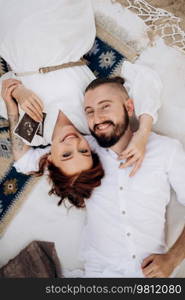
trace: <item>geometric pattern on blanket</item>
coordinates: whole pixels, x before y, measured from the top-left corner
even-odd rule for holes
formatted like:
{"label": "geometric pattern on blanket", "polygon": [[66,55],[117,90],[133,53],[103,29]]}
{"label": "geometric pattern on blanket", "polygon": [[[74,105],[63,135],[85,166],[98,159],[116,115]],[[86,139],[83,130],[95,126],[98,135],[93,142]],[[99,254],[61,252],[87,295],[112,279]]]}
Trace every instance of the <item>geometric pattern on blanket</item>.
{"label": "geometric pattern on blanket", "polygon": [[[16,213],[20,207],[22,203],[26,198],[35,185],[39,178],[35,178],[34,176],[28,176],[21,173],[16,172],[16,168],[12,167],[12,162],[11,146],[10,142],[8,122],[0,116],[0,186],[0,234],[5,230],[12,218]],[[114,49],[110,46],[103,40],[97,37],[91,50],[85,56],[85,58],[89,67],[95,75],[97,77],[109,77],[118,75],[120,72],[121,66],[125,58],[121,53]],[[2,58],[0,61],[0,74],[6,73],[9,69],[6,63]]]}

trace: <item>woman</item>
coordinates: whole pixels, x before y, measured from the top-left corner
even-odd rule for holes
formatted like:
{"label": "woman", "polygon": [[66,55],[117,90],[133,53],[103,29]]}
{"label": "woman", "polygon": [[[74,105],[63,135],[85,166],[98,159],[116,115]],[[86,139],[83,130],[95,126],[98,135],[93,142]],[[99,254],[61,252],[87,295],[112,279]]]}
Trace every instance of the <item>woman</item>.
{"label": "woman", "polygon": [[[60,197],[59,205],[61,204],[64,198],[68,198],[71,203],[77,207],[84,207],[84,200],[89,198],[94,188],[100,185],[104,172],[97,154],[92,152],[87,141],[78,131],[64,114],[60,110],[59,112],[52,136],[52,145],[43,149],[39,149],[35,150],[31,147],[23,143],[21,139],[13,134],[14,127],[18,120],[19,116],[18,106],[11,96],[11,88],[6,90],[5,96],[3,92],[3,94],[7,109],[8,116],[10,124],[10,129],[14,161],[19,160],[19,165],[22,164],[21,172],[30,173],[33,169],[38,176],[42,176],[47,166],[49,180],[52,185],[50,192]],[[16,161],[14,165],[16,168]]]}

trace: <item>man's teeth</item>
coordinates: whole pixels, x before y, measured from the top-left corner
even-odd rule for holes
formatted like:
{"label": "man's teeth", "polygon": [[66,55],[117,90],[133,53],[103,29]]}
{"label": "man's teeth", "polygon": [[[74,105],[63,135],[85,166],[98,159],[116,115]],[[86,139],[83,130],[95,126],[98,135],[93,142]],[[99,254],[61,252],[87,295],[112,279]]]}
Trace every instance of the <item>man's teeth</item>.
{"label": "man's teeth", "polygon": [[99,126],[98,124],[98,129],[101,130],[105,129],[111,124],[100,124]]}

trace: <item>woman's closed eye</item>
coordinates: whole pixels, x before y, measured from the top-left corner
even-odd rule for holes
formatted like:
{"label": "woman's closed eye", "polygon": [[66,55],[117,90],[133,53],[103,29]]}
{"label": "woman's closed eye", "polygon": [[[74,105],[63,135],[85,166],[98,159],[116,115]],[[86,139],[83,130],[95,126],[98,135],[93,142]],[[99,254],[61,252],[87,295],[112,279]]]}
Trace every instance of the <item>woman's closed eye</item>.
{"label": "woman's closed eye", "polygon": [[79,152],[85,154],[85,153],[89,153],[89,150],[87,149],[80,149]]}
{"label": "woman's closed eye", "polygon": [[70,157],[72,153],[70,152],[66,152],[62,154],[62,157],[65,158]]}
{"label": "woman's closed eye", "polygon": [[79,152],[83,154],[85,154],[85,156],[90,156],[91,155],[89,150],[87,149],[80,149]]}

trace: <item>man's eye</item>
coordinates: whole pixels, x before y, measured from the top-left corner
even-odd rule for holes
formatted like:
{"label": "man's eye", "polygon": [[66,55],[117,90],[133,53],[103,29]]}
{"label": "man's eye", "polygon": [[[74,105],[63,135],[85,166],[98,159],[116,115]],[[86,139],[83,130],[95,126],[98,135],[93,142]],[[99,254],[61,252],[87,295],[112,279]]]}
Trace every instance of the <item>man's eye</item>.
{"label": "man's eye", "polygon": [[88,115],[92,115],[93,113],[93,111],[86,111],[87,116]]}
{"label": "man's eye", "polygon": [[108,103],[106,106],[105,104],[102,108],[102,109],[106,109],[110,107],[110,105]]}
{"label": "man's eye", "polygon": [[89,152],[88,149],[80,149],[79,152],[82,153],[88,153]]}
{"label": "man's eye", "polygon": [[62,157],[64,157],[65,158],[70,156],[71,154],[71,152],[65,152],[67,153],[63,153]]}

